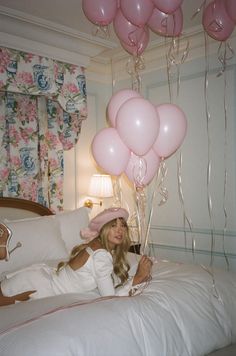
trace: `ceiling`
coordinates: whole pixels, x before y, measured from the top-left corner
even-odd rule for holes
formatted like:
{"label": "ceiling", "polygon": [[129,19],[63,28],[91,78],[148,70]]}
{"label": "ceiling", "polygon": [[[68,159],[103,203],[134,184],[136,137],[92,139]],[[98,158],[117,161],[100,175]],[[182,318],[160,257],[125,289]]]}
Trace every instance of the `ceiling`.
{"label": "ceiling", "polygon": [[[88,42],[101,45],[100,50],[96,51],[95,54],[101,55],[109,55],[111,51],[115,49],[122,50],[119,41],[114,32],[112,24],[109,27],[109,36],[105,38],[101,38],[101,35],[95,35],[96,27],[85,16],[82,9],[82,0],[4,0],[0,0],[0,10],[8,9],[12,10],[14,15],[13,17],[18,20],[20,18],[24,20],[37,22],[43,21],[44,26],[54,25],[58,25],[63,27],[69,31],[75,33]],[[192,17],[203,2],[202,0],[184,0],[182,6],[184,18],[183,32],[189,32],[190,30],[201,26],[201,13],[197,14],[193,19]],[[152,32],[149,44],[156,41],[162,41],[165,39]]]}

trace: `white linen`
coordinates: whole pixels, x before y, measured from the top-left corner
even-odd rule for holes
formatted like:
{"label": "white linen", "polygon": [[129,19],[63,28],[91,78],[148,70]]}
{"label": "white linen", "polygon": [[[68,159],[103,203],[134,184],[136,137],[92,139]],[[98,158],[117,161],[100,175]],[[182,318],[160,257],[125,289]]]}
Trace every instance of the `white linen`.
{"label": "white linen", "polygon": [[61,235],[59,224],[55,217],[56,216],[42,216],[44,217],[39,217],[6,222],[6,224],[12,232],[12,236],[9,245],[9,249],[12,250],[20,241],[21,247],[17,248],[10,256],[9,262],[0,261],[0,275],[6,272],[10,272],[29,265],[55,259],[64,259],[68,258],[68,253],[64,242]]}
{"label": "white linen", "polygon": [[4,219],[4,221],[8,227],[12,230],[12,237],[10,241],[10,251],[14,248],[19,241],[23,245],[12,253],[8,263],[0,263],[0,276],[6,272],[11,272],[23,267],[28,266],[34,263],[39,263],[54,259],[67,260],[73,247],[84,242],[80,236],[80,230],[88,226],[89,219],[88,208],[82,207],[71,211],[62,212],[51,216],[40,216],[15,220],[10,220]]}
{"label": "white linen", "polygon": [[[141,294],[133,297],[113,297],[112,299],[102,298],[93,301],[87,296],[73,294],[42,299],[0,308],[0,356],[30,356],[35,355],[52,356],[119,356],[201,356],[236,341],[236,281],[235,274],[226,271],[214,270],[213,275],[199,266],[170,263],[158,261],[153,267],[153,280]],[[83,302],[86,297],[88,304],[73,306],[73,302],[79,301]],[[59,311],[58,306],[66,308]]]}
{"label": "white linen", "polygon": [[59,224],[62,238],[65,243],[68,253],[70,253],[73,247],[79,244],[84,243],[80,235],[80,230],[87,227],[89,222],[89,209],[85,207],[81,207],[70,211],[68,211],[57,213],[55,217]]}

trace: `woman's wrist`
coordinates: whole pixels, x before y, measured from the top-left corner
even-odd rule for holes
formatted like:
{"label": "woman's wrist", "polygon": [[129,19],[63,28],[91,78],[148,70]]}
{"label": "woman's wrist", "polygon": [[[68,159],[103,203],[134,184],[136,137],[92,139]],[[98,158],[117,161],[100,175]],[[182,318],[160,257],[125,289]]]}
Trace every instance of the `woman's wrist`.
{"label": "woman's wrist", "polygon": [[138,284],[143,283],[145,280],[146,279],[142,276],[138,274],[136,274],[133,279],[133,281],[132,285],[134,286]]}

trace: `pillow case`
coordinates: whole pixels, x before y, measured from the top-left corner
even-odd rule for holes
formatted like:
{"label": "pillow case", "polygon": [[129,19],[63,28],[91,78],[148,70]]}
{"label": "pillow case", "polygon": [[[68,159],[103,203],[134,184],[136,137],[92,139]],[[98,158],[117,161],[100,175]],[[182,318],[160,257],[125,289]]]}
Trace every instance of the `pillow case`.
{"label": "pillow case", "polygon": [[21,246],[11,253],[9,261],[0,261],[0,273],[15,270],[25,266],[50,260],[59,259],[64,259],[68,258],[68,253],[64,242],[61,237],[60,227],[55,216],[45,216],[41,217],[25,219],[4,222],[12,230],[12,236],[9,245],[9,250],[12,250],[20,242]]}
{"label": "pillow case", "polygon": [[59,224],[62,238],[65,243],[68,253],[70,253],[73,247],[84,242],[80,235],[80,230],[87,227],[89,222],[89,209],[85,207],[81,207],[72,211],[64,212],[56,214],[55,217]]}
{"label": "pillow case", "polygon": [[80,236],[80,229],[87,227],[89,220],[89,210],[85,206],[72,211],[64,212],[51,216],[42,216],[17,220],[9,220],[5,219],[4,222],[12,231],[12,237],[10,241],[9,248],[10,250],[15,247],[18,242],[22,243],[22,247],[16,249],[10,256],[9,262],[0,261],[0,275],[4,272],[9,272],[36,263],[52,261],[60,261],[68,258],[71,251],[74,246],[84,242]]}

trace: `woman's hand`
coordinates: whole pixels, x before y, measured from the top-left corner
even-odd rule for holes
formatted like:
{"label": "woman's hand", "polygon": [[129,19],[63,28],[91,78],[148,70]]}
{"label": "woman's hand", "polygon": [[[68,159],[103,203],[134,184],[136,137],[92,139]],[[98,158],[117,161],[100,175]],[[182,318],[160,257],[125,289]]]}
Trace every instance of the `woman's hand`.
{"label": "woman's hand", "polygon": [[136,273],[133,279],[133,286],[137,284],[143,283],[143,282],[147,281],[150,277],[152,265],[153,264],[150,258],[144,255],[143,255],[140,260],[138,265]]}
{"label": "woman's hand", "polygon": [[15,295],[14,296],[15,301],[26,301],[30,299],[31,294],[32,294],[36,292],[36,290],[31,290],[33,291],[28,291]]}
{"label": "woman's hand", "polygon": [[4,296],[2,294],[0,290],[0,306],[4,306],[8,305],[13,304],[17,301],[25,301],[29,300],[32,293],[36,292],[34,289],[33,291],[29,291],[18,294],[10,297]]}

